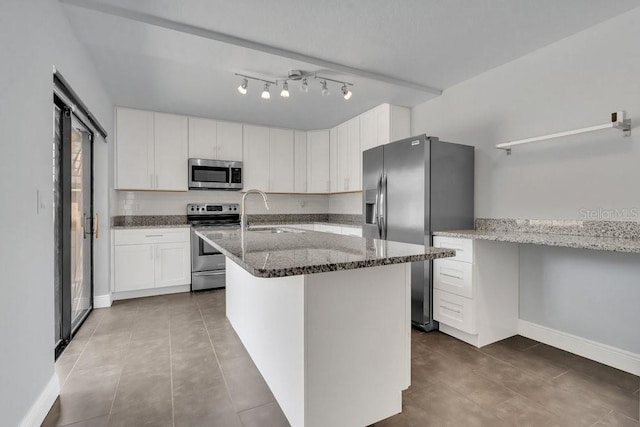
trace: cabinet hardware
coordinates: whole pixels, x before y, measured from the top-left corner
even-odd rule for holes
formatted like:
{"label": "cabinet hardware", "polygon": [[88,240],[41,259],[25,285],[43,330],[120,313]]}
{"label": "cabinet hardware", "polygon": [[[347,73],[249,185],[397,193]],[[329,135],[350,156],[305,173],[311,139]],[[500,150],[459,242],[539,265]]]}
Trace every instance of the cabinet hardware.
{"label": "cabinet hardware", "polygon": [[440,275],[443,276],[449,277],[461,280],[464,278],[457,276],[454,275],[441,272]]}
{"label": "cabinet hardware", "polygon": [[151,237],[163,237],[163,234],[148,234],[144,236],[148,238]]}

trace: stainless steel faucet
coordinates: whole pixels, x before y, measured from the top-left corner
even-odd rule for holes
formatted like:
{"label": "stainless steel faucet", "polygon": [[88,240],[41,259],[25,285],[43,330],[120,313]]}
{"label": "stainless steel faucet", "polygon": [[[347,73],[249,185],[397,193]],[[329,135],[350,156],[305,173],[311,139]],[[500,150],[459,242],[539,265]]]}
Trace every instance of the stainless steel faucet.
{"label": "stainless steel faucet", "polygon": [[267,199],[267,195],[263,191],[255,189],[250,189],[245,192],[242,198],[241,205],[241,230],[243,231],[247,230],[247,222],[245,210],[245,200],[248,195],[252,193],[256,193],[261,195],[263,199],[266,209],[269,210]]}

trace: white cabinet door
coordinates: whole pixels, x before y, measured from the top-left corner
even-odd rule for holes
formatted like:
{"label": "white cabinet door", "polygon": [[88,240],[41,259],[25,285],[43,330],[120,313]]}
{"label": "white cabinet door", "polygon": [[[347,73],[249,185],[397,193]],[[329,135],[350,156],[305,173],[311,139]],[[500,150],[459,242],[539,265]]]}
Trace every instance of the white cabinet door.
{"label": "white cabinet door", "polygon": [[154,116],[152,112],[117,107],[116,112],[116,189],[141,190],[149,190],[153,188],[155,183],[154,170]]}
{"label": "white cabinet door", "polygon": [[162,287],[182,285],[190,282],[191,269],[190,266],[190,246],[189,242],[180,242],[176,243],[163,243],[155,245],[155,287]]}
{"label": "white cabinet door", "polygon": [[244,190],[253,189],[259,189],[263,191],[269,191],[269,178],[270,168],[269,164],[270,156],[270,148],[269,144],[270,134],[270,128],[250,125],[244,125],[243,130],[243,167],[244,179],[243,186]]}
{"label": "white cabinet door", "polygon": [[188,146],[189,158],[216,159],[217,157],[217,122],[214,120],[200,118],[188,117]]}
{"label": "white cabinet door", "polygon": [[155,147],[154,151],[155,165],[155,176],[154,189],[158,190],[173,191],[188,191],[188,119],[186,116],[158,113],[154,113],[154,123]]}
{"label": "white cabinet door", "polygon": [[338,177],[339,173],[338,171],[339,167],[338,160],[338,127],[333,127],[335,128],[330,129],[329,134],[330,155],[329,159],[330,181],[330,186],[328,191],[333,192],[339,191]]}
{"label": "white cabinet door", "polygon": [[343,191],[347,191],[348,187],[349,165],[349,135],[348,122],[345,122],[337,127],[337,139],[335,152],[336,162],[336,180],[335,191],[341,192]]}
{"label": "white cabinet door", "polygon": [[376,108],[363,113],[360,117],[360,140],[362,148],[362,151],[378,146],[378,118]]}
{"label": "white cabinet door", "polygon": [[355,117],[347,122],[347,154],[348,164],[346,172],[346,184],[345,191],[357,191],[361,190],[362,160],[362,155],[360,137],[360,121],[359,117]]}
{"label": "white cabinet door", "polygon": [[362,237],[362,231],[361,227],[342,226],[341,229],[341,234],[346,235],[348,235]]}
{"label": "white cabinet door", "polygon": [[149,289],[154,288],[154,245],[145,244],[143,245],[133,245],[115,246],[114,251],[114,261],[115,267],[114,276],[114,286],[116,292],[123,292],[144,289]]}
{"label": "white cabinet door", "polygon": [[291,130],[271,128],[270,131],[269,144],[270,148],[269,161],[269,191],[276,192],[290,193],[294,191],[294,132]]}
{"label": "white cabinet door", "polygon": [[218,121],[217,124],[217,142],[218,146],[217,151],[217,159],[231,161],[243,161],[243,127],[241,123]]}
{"label": "white cabinet door", "polygon": [[330,144],[329,131],[324,130],[318,131],[309,131],[307,135],[307,180],[308,192],[315,193],[325,193],[330,191]]}
{"label": "white cabinet door", "polygon": [[378,140],[377,145],[383,145],[388,143],[392,141],[390,133],[391,128],[390,119],[390,104],[383,104],[375,108],[377,119],[377,134]]}
{"label": "white cabinet door", "polygon": [[303,193],[307,192],[307,132],[301,131],[295,131],[294,136],[294,191],[297,193]]}

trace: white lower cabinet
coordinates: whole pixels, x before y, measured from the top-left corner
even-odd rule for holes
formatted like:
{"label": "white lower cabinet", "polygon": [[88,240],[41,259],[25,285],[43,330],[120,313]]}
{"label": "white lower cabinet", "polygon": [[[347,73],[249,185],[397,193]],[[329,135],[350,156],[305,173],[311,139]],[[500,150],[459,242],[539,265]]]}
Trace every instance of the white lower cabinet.
{"label": "white lower cabinet", "polygon": [[433,318],[440,323],[440,331],[453,336],[477,347],[481,347],[517,334],[519,286],[518,259],[518,245],[514,244],[440,236],[434,236],[432,246],[455,249],[456,257],[433,260]]}
{"label": "white lower cabinet", "polygon": [[114,262],[115,268],[114,274],[115,288],[115,292],[123,292],[144,289],[154,288],[154,271],[155,265],[154,250],[154,246],[150,244],[141,244],[137,245],[130,245],[116,246]]}
{"label": "white lower cabinet", "polygon": [[114,292],[126,292],[190,284],[191,280],[190,247],[190,230],[186,228],[170,228],[166,229],[148,229],[114,230]]}
{"label": "white lower cabinet", "polygon": [[190,258],[190,246],[189,242],[178,242],[176,243],[164,243],[155,245],[155,287],[163,287],[180,285],[190,283],[191,277]]}

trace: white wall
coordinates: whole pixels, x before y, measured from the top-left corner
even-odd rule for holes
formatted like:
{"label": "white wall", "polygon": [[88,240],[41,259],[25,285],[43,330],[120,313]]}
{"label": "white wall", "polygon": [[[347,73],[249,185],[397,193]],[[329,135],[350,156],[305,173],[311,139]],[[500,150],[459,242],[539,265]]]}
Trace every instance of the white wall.
{"label": "white wall", "polygon": [[[177,192],[116,191],[112,201],[111,214],[115,216],[120,215],[186,215],[186,204],[191,203],[240,203],[243,193],[232,191],[199,191]],[[327,195],[268,194],[269,212],[264,208],[264,204],[260,195],[249,195],[246,200],[247,204],[246,208],[249,214],[293,214],[328,213],[329,200]]]}
{"label": "white wall", "polygon": [[[609,120],[609,112],[626,109],[636,128],[640,121],[640,14],[640,8],[627,13],[518,59],[446,90],[440,97],[412,109],[412,134],[426,133],[442,139],[476,146],[476,217],[547,218],[580,219],[580,209],[636,208],[640,206],[637,187],[640,180],[640,130],[635,129],[632,137],[624,138],[618,130],[515,148],[511,157],[493,147],[496,143],[604,123]],[[547,248],[525,249],[521,252],[521,318],[635,352],[640,351],[640,335],[630,327],[620,327],[617,316],[609,317],[607,313],[617,310],[616,306],[602,305],[600,311],[593,313],[593,304],[606,293],[608,298],[618,301],[637,294],[630,289],[629,274],[639,278],[640,268],[628,259],[640,259],[616,254],[590,253],[578,258],[579,251],[560,251]],[[597,275],[577,275],[586,259],[604,273]],[[640,311],[628,314],[624,326],[640,324]],[[605,335],[585,325],[599,323],[597,328],[616,332]],[[577,272],[573,281],[565,274],[555,275],[549,271]],[[618,284],[611,286],[602,282],[603,275]]]}
{"label": "white wall", "polygon": [[[72,33],[58,3],[53,0],[3,0],[0,6],[0,58],[3,65],[0,69],[0,121],[2,152],[0,157],[1,235],[0,264],[2,295],[0,299],[0,334],[3,338],[0,351],[0,415],[2,425],[17,426],[54,375],[53,260],[52,175],[52,68],[54,63],[107,129],[112,129],[112,105],[87,55]],[[45,209],[36,214],[36,189],[44,195]],[[104,165],[99,161],[96,170],[104,173]],[[106,204],[103,193],[98,205],[104,208]]]}
{"label": "white wall", "polygon": [[328,212],[334,214],[347,214],[362,215],[362,192],[353,193],[335,194],[328,196]]}

